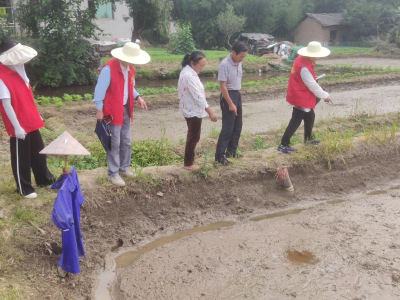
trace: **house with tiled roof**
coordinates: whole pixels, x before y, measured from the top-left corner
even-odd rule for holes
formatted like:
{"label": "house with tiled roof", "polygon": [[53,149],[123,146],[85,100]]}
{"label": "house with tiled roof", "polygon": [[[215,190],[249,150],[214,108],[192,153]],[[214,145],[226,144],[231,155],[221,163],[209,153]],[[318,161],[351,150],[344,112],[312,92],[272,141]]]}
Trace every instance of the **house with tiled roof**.
{"label": "house with tiled roof", "polygon": [[294,42],[299,45],[306,45],[312,41],[316,41],[321,42],[324,46],[333,45],[347,45],[349,38],[350,27],[343,23],[343,16],[339,13],[323,13],[317,14],[307,13],[306,15],[293,32],[294,36]]}

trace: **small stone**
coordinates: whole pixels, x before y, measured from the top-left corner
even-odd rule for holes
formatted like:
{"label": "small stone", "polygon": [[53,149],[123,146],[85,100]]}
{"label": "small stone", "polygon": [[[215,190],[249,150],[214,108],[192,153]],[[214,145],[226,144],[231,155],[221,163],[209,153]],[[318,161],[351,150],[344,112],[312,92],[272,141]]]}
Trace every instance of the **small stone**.
{"label": "small stone", "polygon": [[240,198],[236,198],[236,202],[239,203],[240,203]]}
{"label": "small stone", "polygon": [[0,210],[0,219],[4,219],[4,210]]}
{"label": "small stone", "polygon": [[162,197],[165,195],[161,192],[159,192],[158,191],[157,196]]}

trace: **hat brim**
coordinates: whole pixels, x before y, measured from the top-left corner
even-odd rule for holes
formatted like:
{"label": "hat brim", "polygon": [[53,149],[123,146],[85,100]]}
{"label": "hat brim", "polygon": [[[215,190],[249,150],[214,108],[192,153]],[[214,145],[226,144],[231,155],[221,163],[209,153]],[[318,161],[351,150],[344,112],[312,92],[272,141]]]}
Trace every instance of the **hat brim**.
{"label": "hat brim", "polygon": [[306,47],[299,49],[297,52],[299,55],[309,57],[313,57],[318,58],[327,57],[331,52],[330,50],[324,47],[321,47],[321,50],[317,52],[312,52],[308,51],[307,47]]}
{"label": "hat brim", "polygon": [[146,52],[142,50],[140,50],[140,55],[136,56],[129,56],[123,53],[123,48],[121,47],[122,48],[117,48],[112,50],[111,53],[112,56],[118,59],[128,63],[135,64],[147,64],[151,59],[150,55]]}
{"label": "hat brim", "polygon": [[32,59],[38,55],[37,51],[30,47],[28,46],[22,45],[13,51],[4,53],[0,55],[0,62],[4,65],[20,65],[24,64],[28,62]]}

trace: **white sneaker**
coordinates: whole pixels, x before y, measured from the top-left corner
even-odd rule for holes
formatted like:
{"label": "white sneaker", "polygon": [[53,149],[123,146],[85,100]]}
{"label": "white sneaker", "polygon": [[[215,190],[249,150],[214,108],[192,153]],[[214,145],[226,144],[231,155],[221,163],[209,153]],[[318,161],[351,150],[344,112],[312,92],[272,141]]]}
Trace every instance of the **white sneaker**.
{"label": "white sneaker", "polygon": [[117,186],[123,187],[124,185],[125,187],[125,183],[123,179],[117,174],[118,175],[109,176],[109,181],[110,179],[111,183]]}
{"label": "white sneaker", "polygon": [[128,170],[124,172],[122,171],[120,171],[120,175],[124,176],[125,177],[133,178],[134,176],[134,174],[129,170]]}
{"label": "white sneaker", "polygon": [[31,193],[27,195],[23,196],[28,199],[33,199],[37,198],[37,194],[34,192],[32,193]]}

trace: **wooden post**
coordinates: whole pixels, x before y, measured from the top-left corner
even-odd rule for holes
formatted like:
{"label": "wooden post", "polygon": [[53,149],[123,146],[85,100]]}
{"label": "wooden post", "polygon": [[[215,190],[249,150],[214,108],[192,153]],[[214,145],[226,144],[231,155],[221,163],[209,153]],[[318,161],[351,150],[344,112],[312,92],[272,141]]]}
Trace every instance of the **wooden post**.
{"label": "wooden post", "polygon": [[64,155],[64,172],[65,172],[69,171],[67,169],[67,157],[68,156]]}

